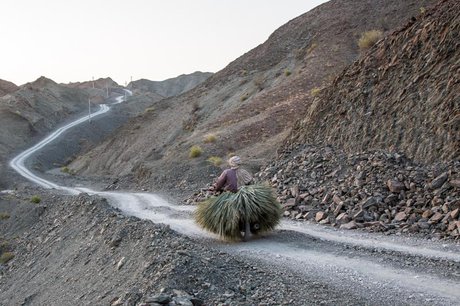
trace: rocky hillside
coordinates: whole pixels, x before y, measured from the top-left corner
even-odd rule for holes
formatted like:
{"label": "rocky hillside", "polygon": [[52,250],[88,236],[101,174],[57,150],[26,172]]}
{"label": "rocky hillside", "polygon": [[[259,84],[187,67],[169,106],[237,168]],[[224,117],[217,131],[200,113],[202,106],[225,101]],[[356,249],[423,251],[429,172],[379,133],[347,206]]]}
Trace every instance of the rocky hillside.
{"label": "rocky hillside", "polygon": [[[278,272],[272,266],[216,250],[206,243],[201,243],[175,233],[168,226],[154,224],[149,221],[125,216],[108,204],[105,199],[83,195],[76,197],[60,196],[41,190],[21,189],[13,193],[0,195],[0,299],[3,305],[188,305],[263,305],[302,304],[307,298],[317,304],[323,303],[336,304],[344,303],[350,305],[359,300],[359,296],[334,287],[322,280],[307,276],[300,277],[288,269]],[[29,201],[33,195],[42,201],[36,204]]]}
{"label": "rocky hillside", "polygon": [[[0,172],[3,174],[5,170],[6,158],[10,156],[12,152],[26,145],[35,137],[39,137],[60,123],[69,116],[87,108],[89,93],[83,89],[70,88],[60,85],[49,79],[42,77],[33,82],[23,85],[10,94],[0,97],[0,128],[2,132],[0,135]],[[0,186],[6,178],[6,175],[1,175]]]}
{"label": "rocky hillside", "polygon": [[[151,111],[131,121],[114,137],[86,156],[82,157],[71,166],[86,175],[130,176],[129,181],[146,188],[179,188],[183,190],[188,186],[194,189],[209,181],[220,169],[206,160],[211,157],[225,160],[230,153],[237,153],[243,156],[253,171],[258,169],[274,153],[285,138],[295,120],[301,117],[321,87],[328,83],[334,75],[358,58],[360,51],[357,41],[363,32],[375,29],[387,32],[404,23],[434,1],[371,1],[363,0],[355,1],[335,0],[324,4],[286,24],[273,33],[267,41],[239,58],[192,90],[178,97],[163,100],[153,105]],[[189,158],[190,148],[195,145],[200,147],[202,153],[196,158]]]}
{"label": "rocky hillside", "polygon": [[327,87],[314,101],[303,121],[297,125],[291,137],[292,143],[316,143],[331,144],[343,148],[348,152],[357,152],[368,149],[380,149],[404,152],[411,158],[423,162],[432,162],[458,160],[460,156],[460,51],[460,3],[456,1],[441,1],[434,10],[427,11],[416,19],[412,19],[408,24],[379,42],[366,54],[336,77],[331,86]]}
{"label": "rocky hillside", "polygon": [[19,87],[14,84],[14,83],[0,79],[0,97],[14,92],[15,91],[19,89]]}
{"label": "rocky hillside", "polygon": [[378,43],[366,54],[342,73],[315,99],[304,120],[299,122],[288,139],[283,152],[260,175],[260,180],[269,180],[278,191],[279,199],[286,207],[285,216],[300,220],[305,219],[346,229],[360,228],[397,233],[419,234],[439,238],[460,238],[460,148],[459,127],[460,93],[459,76],[460,66],[460,3],[454,0],[443,0],[433,9],[412,20],[405,26]]}
{"label": "rocky hillside", "polygon": [[135,91],[155,93],[160,95],[164,97],[170,97],[179,95],[194,88],[198,85],[202,83],[212,75],[212,73],[206,72],[201,72],[197,71],[190,74],[184,74],[177,77],[172,78],[162,81],[151,81],[146,79],[142,79],[129,83],[127,87],[131,90]]}

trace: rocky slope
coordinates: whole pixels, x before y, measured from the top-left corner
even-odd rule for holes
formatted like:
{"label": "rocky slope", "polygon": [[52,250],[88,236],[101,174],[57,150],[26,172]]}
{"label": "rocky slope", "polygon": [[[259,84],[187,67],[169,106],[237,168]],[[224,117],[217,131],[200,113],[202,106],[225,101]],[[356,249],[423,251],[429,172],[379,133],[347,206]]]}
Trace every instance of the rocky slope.
{"label": "rocky slope", "polygon": [[[272,34],[266,42],[245,54],[192,90],[178,97],[162,100],[154,105],[151,112],[129,122],[117,136],[107,141],[89,155],[80,158],[71,166],[84,175],[94,175],[129,176],[131,182],[145,188],[194,189],[208,182],[220,169],[207,162],[208,157],[218,157],[225,160],[228,154],[237,152],[247,161],[251,170],[255,171],[275,152],[293,124],[309,106],[313,97],[334,75],[357,58],[360,53],[357,42],[362,33],[371,29],[390,30],[407,21],[410,17],[419,13],[421,7],[429,5],[435,1],[355,1],[335,0],[324,4],[286,24]],[[189,150],[194,145],[200,146],[203,153],[197,158],[189,159]]]}
{"label": "rocky slope", "polygon": [[449,237],[458,239],[460,235],[460,164],[459,113],[460,105],[459,66],[460,8],[458,1],[442,1],[432,10],[426,12],[380,42],[359,60],[345,70],[315,100],[304,119],[297,124],[285,145],[283,153],[261,173],[261,179],[270,180],[278,190],[281,200],[286,206],[286,216],[297,219],[306,219],[347,229],[366,228],[379,231],[417,233],[440,238]]}
{"label": "rocky slope", "polygon": [[172,78],[162,81],[151,81],[146,79],[142,79],[135,81],[129,83],[127,87],[135,92],[137,91],[155,93],[160,95],[163,97],[170,97],[179,95],[183,93],[192,89],[198,85],[202,83],[212,75],[212,73],[206,72],[201,72],[197,71],[190,74],[184,74],[177,77]]}
{"label": "rocky slope", "polygon": [[14,84],[14,83],[0,79],[0,97],[6,95],[6,94],[10,94],[19,89],[19,87]]}
{"label": "rocky slope", "polygon": [[[9,214],[9,218],[0,218],[0,251],[3,259],[0,263],[0,299],[4,305],[155,305],[161,304],[178,305],[261,305],[302,304],[306,299],[315,304],[355,304],[361,298],[333,287],[326,283],[307,276],[300,278],[291,270],[277,271],[266,265],[223,252],[173,232],[169,227],[123,215],[100,198],[81,195],[77,198],[60,196],[33,189],[21,189],[12,194],[0,194],[0,212]],[[29,202],[33,194],[42,201],[37,204]]]}
{"label": "rocky slope", "polygon": [[304,120],[296,126],[296,130],[291,137],[293,142],[321,143],[330,144],[344,148],[347,152],[357,152],[367,149],[380,149],[402,151],[415,160],[423,162],[434,162],[460,159],[460,52],[460,4],[456,1],[441,1],[434,10],[430,10],[410,22],[405,26],[379,42],[366,54],[336,77],[331,85],[316,98]]}

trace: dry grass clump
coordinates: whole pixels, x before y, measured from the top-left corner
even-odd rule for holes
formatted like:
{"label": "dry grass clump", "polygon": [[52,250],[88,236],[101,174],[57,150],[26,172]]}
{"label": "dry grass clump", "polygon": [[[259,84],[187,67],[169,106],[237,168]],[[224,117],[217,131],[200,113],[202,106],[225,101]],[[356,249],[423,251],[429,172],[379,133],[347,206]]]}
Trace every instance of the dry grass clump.
{"label": "dry grass clump", "polygon": [[31,200],[32,203],[36,203],[37,204],[41,202],[41,198],[37,195],[33,195],[35,196],[32,196],[30,200]]}
{"label": "dry grass clump", "polygon": [[7,252],[3,253],[0,257],[0,264],[5,264],[10,261],[10,260],[14,258],[14,254],[11,252]]}
{"label": "dry grass clump", "polygon": [[311,96],[314,97],[318,95],[321,91],[321,88],[315,87],[316,88],[312,88],[310,92]]}
{"label": "dry grass clump", "polygon": [[199,146],[195,145],[190,148],[189,157],[191,158],[195,158],[200,156],[203,152],[202,148]]}
{"label": "dry grass clump", "polygon": [[282,214],[282,207],[278,202],[271,187],[264,185],[252,185],[243,187],[236,193],[225,192],[217,197],[213,197],[199,204],[195,212],[195,221],[203,228],[218,235],[227,240],[238,240],[242,238],[241,233],[241,226],[247,221],[251,224],[258,223],[260,228],[259,232],[266,232],[274,229],[279,222]]}
{"label": "dry grass clump", "polygon": [[383,37],[383,32],[378,30],[373,30],[365,32],[364,32],[358,42],[358,46],[362,49],[365,50],[370,48],[371,47],[379,40]]}
{"label": "dry grass clump", "polygon": [[207,143],[214,143],[217,139],[217,137],[213,134],[209,134],[204,137],[204,142]]}
{"label": "dry grass clump", "polygon": [[11,218],[9,217],[11,216],[7,213],[4,212],[0,213],[0,220],[3,220]]}
{"label": "dry grass clump", "polygon": [[214,165],[214,166],[218,167],[223,164],[221,163],[223,162],[221,158],[216,156],[212,156],[208,158],[207,161]]}

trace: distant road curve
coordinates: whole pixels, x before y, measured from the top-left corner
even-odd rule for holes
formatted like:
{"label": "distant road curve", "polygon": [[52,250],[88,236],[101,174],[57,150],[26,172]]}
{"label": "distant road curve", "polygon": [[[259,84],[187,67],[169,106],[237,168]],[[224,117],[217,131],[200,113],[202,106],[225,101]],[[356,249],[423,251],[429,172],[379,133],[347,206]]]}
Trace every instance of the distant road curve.
{"label": "distant road curve", "polygon": [[[24,151],[12,159],[9,164],[15,171],[30,181],[37,184],[46,189],[56,189],[65,191],[72,194],[78,194],[82,192],[74,188],[59,185],[44,179],[31,172],[25,165],[25,161],[33,154],[59,137],[64,132],[80,124],[89,120],[89,117],[86,115],[58,129],[49,135],[44,139],[32,147]],[[91,119],[109,111],[110,110],[110,106],[106,104],[101,104],[99,110],[91,114]],[[116,102],[112,104],[118,104],[124,102],[124,96],[116,97]],[[124,89],[128,95],[132,95],[131,91]]]}

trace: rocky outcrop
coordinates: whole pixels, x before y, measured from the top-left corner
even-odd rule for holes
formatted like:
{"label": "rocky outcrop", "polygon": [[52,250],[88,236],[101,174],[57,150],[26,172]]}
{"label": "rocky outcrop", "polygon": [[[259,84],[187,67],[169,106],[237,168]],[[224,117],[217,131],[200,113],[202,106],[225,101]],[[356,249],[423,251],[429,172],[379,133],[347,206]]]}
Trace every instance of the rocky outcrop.
{"label": "rocky outcrop", "polygon": [[142,79],[129,83],[127,87],[130,89],[135,91],[138,90],[142,92],[150,92],[158,94],[164,97],[170,97],[179,95],[194,88],[200,84],[213,75],[213,73],[196,71],[196,72],[189,74],[184,74],[177,77],[172,78],[162,81],[151,81],[146,79]]}
{"label": "rocky outcrop", "polygon": [[14,92],[15,91],[19,89],[19,87],[14,84],[14,83],[0,79],[0,97]]}
{"label": "rocky outcrop", "polygon": [[297,152],[284,155],[281,159],[271,164],[259,174],[259,179],[271,182],[279,194],[279,198],[285,209],[285,216],[297,220],[307,220],[344,229],[364,228],[373,231],[384,231],[390,233],[418,234],[438,238],[460,238],[460,161],[453,161],[449,163],[426,166],[415,163],[402,154],[377,151],[350,154],[328,147],[306,146]]}
{"label": "rocky outcrop", "polygon": [[330,144],[343,148],[348,152],[356,152],[369,149],[378,149],[402,151],[415,160],[425,162],[434,162],[460,159],[460,82],[460,52],[460,3],[454,0],[440,2],[436,7],[413,19],[404,27],[379,42],[366,54],[345,70],[315,99],[306,116],[294,129],[288,147],[293,147],[298,143],[317,143]]}

